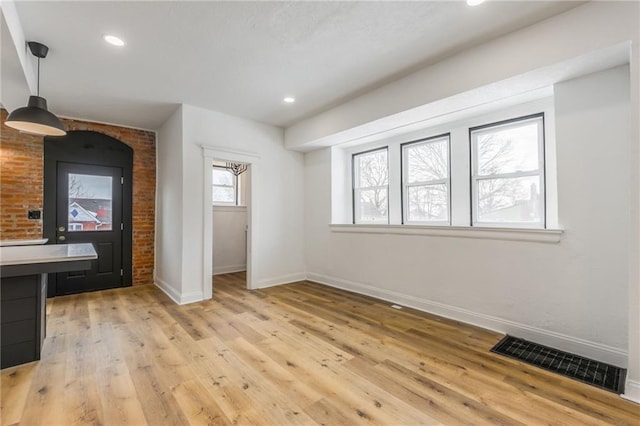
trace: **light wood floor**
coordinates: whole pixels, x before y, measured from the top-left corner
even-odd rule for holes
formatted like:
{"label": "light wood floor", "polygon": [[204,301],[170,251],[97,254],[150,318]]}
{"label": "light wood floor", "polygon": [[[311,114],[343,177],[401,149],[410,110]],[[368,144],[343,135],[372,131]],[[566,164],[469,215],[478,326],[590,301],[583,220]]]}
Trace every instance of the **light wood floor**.
{"label": "light wood floor", "polygon": [[109,424],[113,425],[218,424],[300,425],[305,424],[347,425],[366,424],[405,425],[414,424],[514,424],[541,425],[639,424],[640,406],[624,401],[619,396],[489,353],[501,335],[408,309],[399,311],[378,300],[306,282],[247,293],[242,273],[215,277],[214,300],[178,307],[152,285],[50,299],[47,337],[41,361],[2,371],[1,424]]}

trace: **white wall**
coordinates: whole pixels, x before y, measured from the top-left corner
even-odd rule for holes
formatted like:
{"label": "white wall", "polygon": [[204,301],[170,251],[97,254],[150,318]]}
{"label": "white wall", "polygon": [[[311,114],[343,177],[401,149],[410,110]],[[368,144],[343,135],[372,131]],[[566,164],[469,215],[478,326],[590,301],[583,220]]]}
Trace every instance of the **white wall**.
{"label": "white wall", "polygon": [[174,113],[157,132],[156,203],[155,256],[155,283],[177,301],[182,290],[182,254],[183,242],[182,237],[183,173],[182,150],[182,107],[179,107]]}
{"label": "white wall", "polygon": [[246,172],[241,174],[238,178],[239,187],[238,202],[239,206],[246,206],[248,202],[248,192],[249,194],[248,188],[249,182],[248,177],[250,172]]}
{"label": "white wall", "polygon": [[[626,387],[624,397],[640,404],[640,192],[639,188],[640,184],[640,43],[636,41],[632,45],[630,51],[631,61],[630,65],[631,85],[631,110],[630,115],[632,123],[631,132],[632,149],[629,158],[632,187],[631,194],[631,224],[629,228],[630,243],[629,248],[629,311],[628,315],[629,331],[629,344],[628,355],[630,367],[627,372]],[[636,22],[640,24],[640,7],[635,14]]]}
{"label": "white wall", "polygon": [[584,292],[584,296],[566,298],[572,312],[574,335],[588,340],[626,349],[628,336],[627,321],[629,272],[628,263],[630,212],[630,192],[637,189],[637,184],[631,184],[629,155],[632,151],[630,106],[629,67],[625,66],[556,85],[556,124],[559,219],[565,229],[566,239],[562,242],[566,250],[562,260],[564,276],[556,281],[558,287],[578,294]]}
{"label": "white wall", "polygon": [[303,172],[304,160],[302,154],[284,150],[282,129],[192,106],[184,105],[183,140],[184,185],[183,236],[185,255],[183,259],[183,294],[194,295],[201,291],[203,257],[203,209],[202,196],[203,192],[202,145],[251,152],[261,156],[257,164],[251,166],[252,180],[252,196],[251,213],[253,217],[253,279],[259,288],[304,279],[304,231]]}
{"label": "white wall", "polygon": [[354,234],[332,232],[328,226],[331,219],[331,148],[305,154],[305,234],[307,271],[310,279],[376,296],[498,330],[536,339],[540,342],[620,364],[626,362],[627,334],[627,290],[628,278],[627,257],[629,213],[629,73],[627,66],[560,84],[556,88],[556,113],[559,210],[559,222],[567,230],[559,244],[425,236]]}
{"label": "white wall", "polygon": [[[638,43],[639,37],[639,2],[589,2],[564,13],[462,52],[329,110],[300,122],[286,129],[284,142],[288,148],[306,150],[356,138],[423,119],[433,113],[431,106],[440,103],[442,108],[460,108],[471,98],[489,101],[528,91],[570,78],[587,69],[599,66],[604,61],[610,61],[612,66],[618,60],[610,47],[631,41]],[[488,85],[492,86],[481,90],[476,90]]]}
{"label": "white wall", "polygon": [[213,206],[212,210],[213,218],[213,275],[242,271],[246,270],[246,236],[247,214],[246,207],[226,206]]}

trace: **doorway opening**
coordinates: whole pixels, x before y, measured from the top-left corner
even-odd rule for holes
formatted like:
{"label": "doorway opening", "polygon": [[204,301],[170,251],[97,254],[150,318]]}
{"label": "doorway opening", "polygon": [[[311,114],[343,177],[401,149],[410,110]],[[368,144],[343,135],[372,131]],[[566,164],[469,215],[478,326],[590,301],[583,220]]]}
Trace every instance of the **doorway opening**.
{"label": "doorway opening", "polygon": [[211,168],[212,181],[211,189],[212,197],[213,248],[212,252],[213,272],[213,286],[218,283],[233,287],[247,287],[246,273],[247,269],[248,229],[248,218],[250,182],[250,165],[245,163],[214,160]]}
{"label": "doorway opening", "polygon": [[214,229],[212,209],[213,203],[212,189],[213,185],[213,174],[212,169],[215,160],[226,163],[238,163],[247,167],[244,180],[245,184],[244,194],[246,207],[246,270],[245,275],[246,289],[251,290],[256,287],[254,282],[255,276],[254,272],[256,261],[253,251],[255,240],[255,216],[252,211],[255,204],[256,194],[255,190],[258,173],[260,156],[256,153],[206,145],[202,145],[204,182],[203,189],[203,254],[202,289],[204,301],[212,298],[215,284],[213,277],[214,273],[213,251],[214,245]]}

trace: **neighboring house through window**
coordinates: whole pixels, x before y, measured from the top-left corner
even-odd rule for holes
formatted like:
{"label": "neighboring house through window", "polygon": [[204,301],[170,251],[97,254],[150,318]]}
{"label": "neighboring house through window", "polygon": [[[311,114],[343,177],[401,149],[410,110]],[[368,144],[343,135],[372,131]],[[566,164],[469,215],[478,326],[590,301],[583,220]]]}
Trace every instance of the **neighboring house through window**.
{"label": "neighboring house through window", "polygon": [[83,229],[83,224],[81,223],[69,223],[69,231],[82,231]]}
{"label": "neighboring house through window", "polygon": [[101,221],[96,211],[92,211],[85,207],[88,203],[89,205],[97,200],[81,200],[77,199],[69,204],[68,229],[69,232],[86,231],[104,231],[111,230],[111,221]]}

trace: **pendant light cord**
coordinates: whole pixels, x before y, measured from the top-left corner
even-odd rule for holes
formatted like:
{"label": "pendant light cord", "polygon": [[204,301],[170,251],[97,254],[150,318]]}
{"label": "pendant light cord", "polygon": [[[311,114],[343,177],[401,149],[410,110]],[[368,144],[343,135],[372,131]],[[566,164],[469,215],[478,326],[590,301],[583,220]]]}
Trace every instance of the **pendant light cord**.
{"label": "pendant light cord", "polygon": [[40,65],[40,59],[38,56],[37,63],[37,96],[39,96],[39,87],[40,81],[39,83]]}

